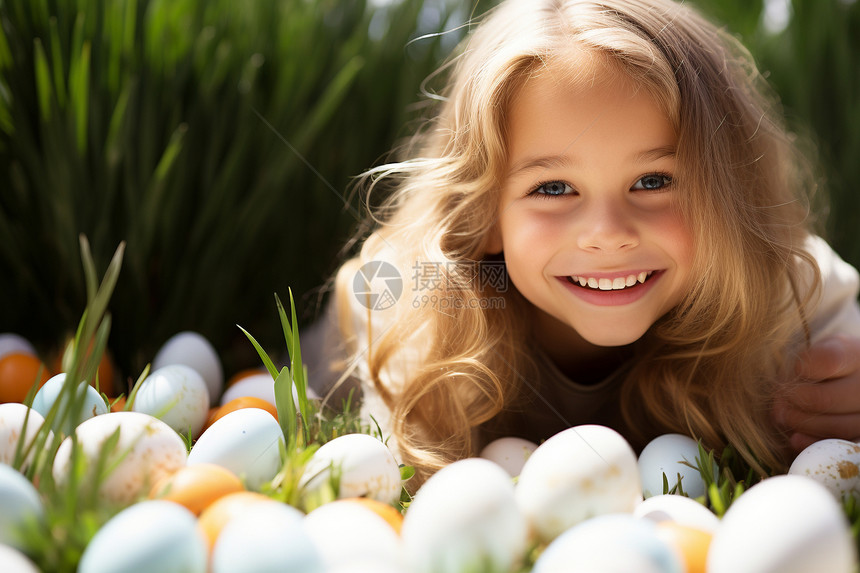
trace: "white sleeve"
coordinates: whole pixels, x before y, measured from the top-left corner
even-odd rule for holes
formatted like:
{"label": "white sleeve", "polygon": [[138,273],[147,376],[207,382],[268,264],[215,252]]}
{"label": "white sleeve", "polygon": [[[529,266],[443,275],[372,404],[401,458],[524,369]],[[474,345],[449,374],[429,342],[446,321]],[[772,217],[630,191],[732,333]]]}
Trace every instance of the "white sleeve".
{"label": "white sleeve", "polygon": [[805,248],[817,261],[821,274],[822,286],[819,298],[813,304],[810,315],[810,328],[812,343],[834,334],[842,334],[860,337],[860,305],[858,305],[858,290],[860,290],[860,278],[856,269],[839,257],[821,237],[811,236],[806,243]]}

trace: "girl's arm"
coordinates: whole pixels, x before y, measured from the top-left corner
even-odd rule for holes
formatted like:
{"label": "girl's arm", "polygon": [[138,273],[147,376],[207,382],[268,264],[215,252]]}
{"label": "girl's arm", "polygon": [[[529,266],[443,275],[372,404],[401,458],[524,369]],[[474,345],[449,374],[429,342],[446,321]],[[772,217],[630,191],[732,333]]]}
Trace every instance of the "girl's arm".
{"label": "girl's arm", "polygon": [[817,440],[828,438],[839,438],[856,441],[860,438],[860,337],[844,335],[835,335],[815,343],[798,358],[796,372],[805,381],[796,388],[788,400],[778,404],[774,411],[777,422],[788,431],[791,448],[797,453]]}
{"label": "girl's arm", "polygon": [[821,238],[811,238],[807,246],[818,262],[822,276],[822,297],[810,320],[812,345],[798,356],[795,371],[801,382],[787,398],[779,400],[774,409],[774,419],[787,433],[792,449],[798,452],[815,441],[827,438],[840,438],[855,441],[860,439],[860,308],[857,301],[859,280],[857,270],[839,258]]}

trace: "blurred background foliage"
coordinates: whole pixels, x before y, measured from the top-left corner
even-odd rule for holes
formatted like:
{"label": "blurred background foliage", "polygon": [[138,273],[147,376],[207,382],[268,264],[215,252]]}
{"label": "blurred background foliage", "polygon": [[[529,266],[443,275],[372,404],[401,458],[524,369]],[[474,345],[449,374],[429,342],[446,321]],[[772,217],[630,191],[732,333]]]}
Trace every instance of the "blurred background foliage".
{"label": "blurred background foliage", "polygon": [[[108,346],[125,377],[135,377],[169,336],[187,328],[201,332],[219,349],[227,374],[259,361],[235,324],[241,324],[267,346],[282,340],[272,295],[293,288],[305,323],[314,317],[322,284],[336,268],[338,252],[356,228],[361,206],[349,193],[350,179],[383,158],[415,126],[427,101],[421,85],[467,31],[462,24],[493,1],[405,0],[393,3],[333,0],[0,0],[0,332],[14,331],[30,339],[47,356],[56,351],[79,319],[85,299],[77,235],[87,234],[100,273],[120,241],[128,241],[124,265],[110,308],[114,326]],[[860,244],[852,231],[860,226],[860,200],[852,189],[860,177],[860,6],[848,0],[697,0],[704,11],[741,37],[782,96],[792,127],[815,138],[831,198],[829,239],[849,262],[860,266]]]}

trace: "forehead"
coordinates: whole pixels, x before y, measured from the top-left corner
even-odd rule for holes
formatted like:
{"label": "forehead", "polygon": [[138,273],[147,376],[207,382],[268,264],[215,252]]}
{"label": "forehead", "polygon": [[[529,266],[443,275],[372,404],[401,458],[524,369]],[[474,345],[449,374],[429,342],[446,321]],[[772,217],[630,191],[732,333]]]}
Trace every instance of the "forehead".
{"label": "forehead", "polygon": [[580,52],[572,58],[564,58],[564,65],[550,62],[527,74],[511,102],[507,115],[508,163],[523,157],[536,154],[569,155],[573,156],[596,147],[602,150],[634,153],[654,148],[674,146],[677,139],[672,123],[658,102],[644,85],[628,76],[615,64],[602,57]]}

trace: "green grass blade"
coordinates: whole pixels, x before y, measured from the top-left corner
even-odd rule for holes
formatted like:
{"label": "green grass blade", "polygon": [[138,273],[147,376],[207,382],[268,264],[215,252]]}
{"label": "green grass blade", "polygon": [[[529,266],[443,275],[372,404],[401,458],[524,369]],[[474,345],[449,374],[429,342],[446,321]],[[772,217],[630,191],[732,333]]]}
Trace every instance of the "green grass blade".
{"label": "green grass blade", "polygon": [[277,376],[274,381],[274,387],[276,407],[278,414],[278,420],[285,438],[288,452],[295,449],[297,437],[297,425],[296,410],[292,392],[292,378],[288,367],[283,367]]}
{"label": "green grass blade", "polygon": [[279,375],[278,370],[266,352],[253,336],[241,326],[237,325],[240,330],[244,333],[256,350],[273,379],[277,379]]}
{"label": "green grass blade", "polygon": [[69,79],[71,91],[70,96],[72,107],[74,112],[76,141],[78,152],[83,155],[86,151],[89,96],[90,66],[91,46],[90,42],[84,42],[79,58],[79,62],[75,69],[75,75]]}
{"label": "green grass blade", "polygon": [[66,102],[66,89],[65,85],[63,60],[61,42],[59,36],[58,26],[56,17],[50,18],[50,32],[51,58],[53,73],[54,89],[59,108],[61,109],[65,108]]}
{"label": "green grass blade", "polygon": [[291,369],[299,403],[299,407],[306,433],[306,437],[309,437],[308,427],[310,423],[310,416],[307,394],[307,383],[304,366],[302,360],[297,316],[293,296],[290,288],[289,292],[291,308],[292,340],[292,344],[290,348]]}
{"label": "green grass blade", "polygon": [[51,104],[51,91],[52,91],[50,70],[46,55],[40,39],[34,39],[35,62],[35,71],[37,94],[39,105],[40,115],[43,122],[49,122],[51,118],[52,105]]}
{"label": "green grass blade", "polygon": [[82,255],[82,260],[84,271],[87,300],[91,301],[95,298],[98,288],[98,281],[94,263],[88,239],[83,234],[79,236],[79,242]]}

